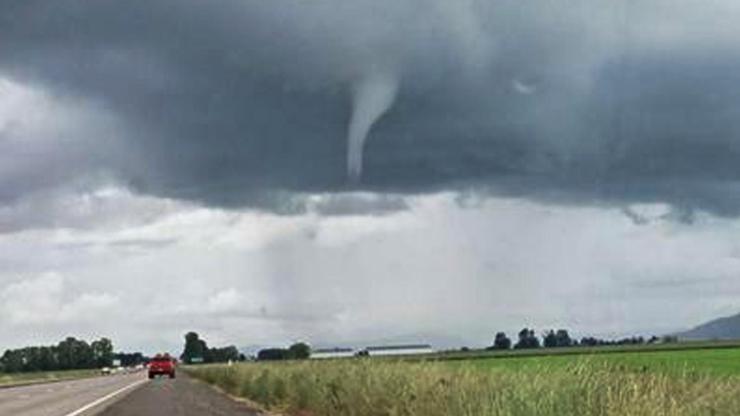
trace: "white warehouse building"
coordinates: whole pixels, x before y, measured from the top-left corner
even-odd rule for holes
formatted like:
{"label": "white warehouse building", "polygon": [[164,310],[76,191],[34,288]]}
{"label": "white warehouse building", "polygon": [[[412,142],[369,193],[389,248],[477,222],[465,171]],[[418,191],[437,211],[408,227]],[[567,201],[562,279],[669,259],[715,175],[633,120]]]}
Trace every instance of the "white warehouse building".
{"label": "white warehouse building", "polygon": [[317,349],[312,351],[310,355],[310,359],[321,359],[342,358],[346,358],[355,356],[355,351],[350,348],[328,348],[326,349]]}
{"label": "white warehouse building", "polygon": [[379,346],[366,347],[361,353],[364,353],[361,355],[378,356],[412,355],[429,354],[434,352],[431,346],[426,344],[420,344],[416,345],[401,345]]}

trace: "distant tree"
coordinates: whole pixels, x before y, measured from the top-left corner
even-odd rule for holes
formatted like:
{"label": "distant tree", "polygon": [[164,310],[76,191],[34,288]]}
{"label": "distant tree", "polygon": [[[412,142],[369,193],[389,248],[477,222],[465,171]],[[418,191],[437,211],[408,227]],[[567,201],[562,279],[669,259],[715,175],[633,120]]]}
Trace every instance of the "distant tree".
{"label": "distant tree", "polygon": [[544,347],[551,348],[564,347],[568,347],[573,345],[573,341],[570,337],[567,330],[563,329],[560,329],[556,331],[551,330],[547,331],[543,336],[543,343]]}
{"label": "distant tree", "polygon": [[574,340],[571,341],[571,345],[579,345],[585,347],[607,346],[614,345],[640,345],[646,343],[650,344],[658,341],[658,337],[653,337],[647,341],[641,336],[635,336],[631,337],[628,337],[615,340],[603,339],[592,337],[582,337],[579,344]]}
{"label": "distant tree", "polygon": [[491,349],[498,350],[507,350],[511,348],[512,341],[509,339],[504,332],[498,332],[495,336],[493,344]]}
{"label": "distant tree", "polygon": [[632,337],[624,338],[611,342],[617,345],[635,345],[644,344],[645,342],[644,338],[640,336],[641,337]]}
{"label": "distant tree", "polygon": [[217,348],[211,348],[209,351],[209,362],[220,363],[232,361],[239,361],[240,357],[240,354],[238,350],[235,346],[227,346],[229,347]]}
{"label": "distant tree", "polygon": [[73,337],[68,337],[57,345],[59,365],[60,369],[83,369],[95,367],[95,356],[92,349],[88,343],[82,340],[78,340]]}
{"label": "distant tree", "polygon": [[599,345],[600,341],[597,339],[593,337],[582,337],[580,341],[580,345],[586,347],[593,347]]}
{"label": "distant tree", "polygon": [[148,360],[141,352],[129,353],[125,353],[121,352],[113,355],[114,359],[120,360],[121,366],[127,367],[134,366],[142,364]]}
{"label": "distant tree", "polygon": [[39,362],[39,369],[42,371],[51,371],[57,369],[59,366],[57,358],[54,347],[48,346],[43,346],[39,348],[39,354],[38,358]]}
{"label": "distant tree", "polygon": [[258,353],[257,359],[261,361],[282,360],[287,359],[288,355],[288,350],[281,348],[270,348],[266,349],[261,349]]}
{"label": "distant tree", "polygon": [[3,370],[8,373],[15,373],[23,371],[24,362],[22,353],[18,350],[6,350],[2,357],[0,360],[3,365]]}
{"label": "distant tree", "polygon": [[208,351],[206,341],[201,340],[196,332],[188,332],[185,336],[185,343],[183,352],[181,355],[181,360],[187,364],[191,364],[195,361],[201,360],[208,363],[207,356]]}
{"label": "distant tree", "polygon": [[112,365],[114,355],[113,350],[113,345],[110,339],[106,338],[102,338],[91,343],[91,347],[94,356],[94,360],[97,367],[103,367]]}
{"label": "distant tree", "polygon": [[570,347],[573,343],[571,339],[567,330],[563,329],[558,329],[555,334],[556,338],[556,346],[559,347]]}
{"label": "distant tree", "polygon": [[674,335],[666,335],[661,338],[661,342],[666,344],[673,343],[677,343],[678,341],[678,337]]}
{"label": "distant tree", "polygon": [[211,363],[214,362],[213,350],[209,348],[205,340],[201,339],[199,341],[200,346],[199,349],[202,353],[203,362],[207,363]]}
{"label": "distant tree", "polygon": [[514,348],[519,349],[525,349],[540,348],[540,342],[535,333],[533,329],[523,328],[518,335],[519,338],[517,343]]}
{"label": "distant tree", "polygon": [[0,358],[0,369],[5,372],[21,372],[95,368],[102,360],[112,359],[112,344],[109,340],[104,338],[90,344],[83,340],[79,340],[73,337],[69,337],[53,346],[31,346],[13,350],[7,350]]}
{"label": "distant tree", "polygon": [[40,353],[40,347],[27,347],[22,350],[24,364],[23,371],[33,372],[36,371],[41,371],[40,360],[41,351]]}
{"label": "distant tree", "polygon": [[289,347],[288,352],[288,358],[293,359],[308,359],[310,356],[311,350],[309,345],[305,343],[299,342],[300,343],[295,343]]}
{"label": "distant tree", "polygon": [[240,358],[240,353],[235,346],[219,347],[209,348],[207,342],[194,332],[188,332],[185,336],[185,343],[183,351],[180,357],[183,362],[190,364],[201,362],[206,363],[219,363],[231,361],[238,361]]}
{"label": "distant tree", "polygon": [[548,330],[543,336],[543,346],[546,348],[552,348],[557,347],[557,338],[555,332],[552,330]]}

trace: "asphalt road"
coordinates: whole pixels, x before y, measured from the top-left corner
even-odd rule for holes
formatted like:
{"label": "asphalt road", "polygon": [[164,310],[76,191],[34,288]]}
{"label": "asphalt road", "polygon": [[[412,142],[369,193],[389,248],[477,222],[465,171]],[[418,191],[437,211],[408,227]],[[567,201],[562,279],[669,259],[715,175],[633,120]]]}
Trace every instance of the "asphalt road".
{"label": "asphalt road", "polygon": [[0,389],[0,415],[5,416],[253,416],[259,415],[204,384],[191,379],[181,372],[174,381],[166,377],[148,380],[145,371],[132,374],[117,375],[69,381]]}
{"label": "asphalt road", "polygon": [[175,380],[164,378],[155,379],[132,392],[123,399],[114,403],[99,415],[101,416],[255,416],[259,415],[243,405],[234,401],[204,384],[193,380],[180,372]]}
{"label": "asphalt road", "polygon": [[15,416],[87,416],[92,415],[102,407],[115,400],[123,398],[130,392],[148,382],[145,371],[133,374],[117,375],[27,386],[0,389],[0,415]]}

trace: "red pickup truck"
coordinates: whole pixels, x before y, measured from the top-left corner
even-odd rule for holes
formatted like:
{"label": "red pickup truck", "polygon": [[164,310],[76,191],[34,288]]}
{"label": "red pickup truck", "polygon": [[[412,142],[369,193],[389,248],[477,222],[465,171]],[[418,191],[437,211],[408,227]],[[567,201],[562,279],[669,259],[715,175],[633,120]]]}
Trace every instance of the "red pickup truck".
{"label": "red pickup truck", "polygon": [[158,375],[168,375],[171,379],[175,378],[175,360],[168,354],[160,355],[162,354],[158,354],[149,362],[148,371],[148,377],[151,379]]}

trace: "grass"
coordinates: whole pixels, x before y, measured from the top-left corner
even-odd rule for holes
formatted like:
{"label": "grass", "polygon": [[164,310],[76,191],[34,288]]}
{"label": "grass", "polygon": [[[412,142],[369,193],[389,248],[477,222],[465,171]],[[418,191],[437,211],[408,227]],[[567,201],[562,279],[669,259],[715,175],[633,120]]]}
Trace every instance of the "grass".
{"label": "grass", "polygon": [[68,370],[64,371],[39,372],[23,373],[11,373],[13,374],[0,373],[0,387],[5,387],[30,384],[45,382],[59,381],[91,377],[99,373],[99,370]]}
{"label": "grass", "polygon": [[230,366],[191,367],[187,371],[197,378],[219,386],[231,394],[251,399],[270,410],[293,414],[322,416],[439,415],[641,415],[740,415],[740,367],[740,349],[706,350],[641,352],[572,356],[568,355],[511,357],[463,361],[410,361],[366,359],[275,363],[252,363]]}
{"label": "grass", "polygon": [[465,361],[461,360],[447,361],[448,365],[459,367],[469,367],[488,370],[495,369],[506,369],[514,371],[537,370],[546,367],[554,369],[564,368],[585,361],[593,363],[608,365],[634,371],[643,371],[658,372],[671,375],[686,373],[696,373],[719,376],[740,376],[740,348],[728,349],[705,349],[662,351],[621,352],[617,353],[582,355],[567,355],[508,357],[504,357]]}
{"label": "grass", "polygon": [[526,349],[520,350],[512,349],[503,351],[473,350],[465,352],[459,351],[450,351],[437,353],[430,356],[419,356],[416,358],[425,359],[432,358],[442,360],[468,360],[510,357],[553,356],[576,355],[589,355],[638,352],[687,351],[694,350],[721,349],[740,349],[740,341],[685,341],[678,343],[603,346],[587,347],[582,346],[551,349]]}

